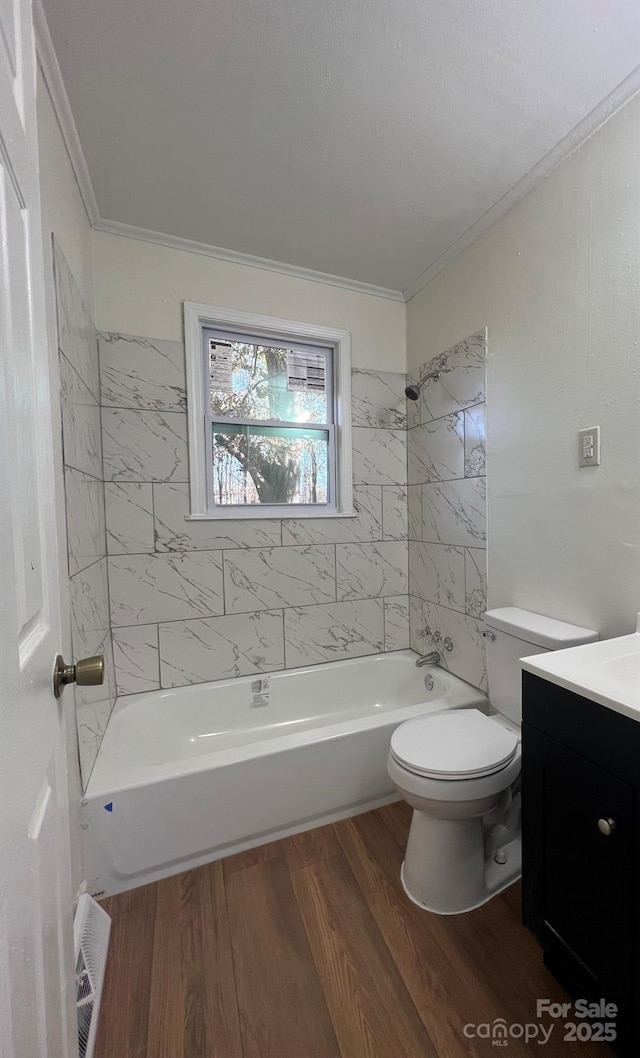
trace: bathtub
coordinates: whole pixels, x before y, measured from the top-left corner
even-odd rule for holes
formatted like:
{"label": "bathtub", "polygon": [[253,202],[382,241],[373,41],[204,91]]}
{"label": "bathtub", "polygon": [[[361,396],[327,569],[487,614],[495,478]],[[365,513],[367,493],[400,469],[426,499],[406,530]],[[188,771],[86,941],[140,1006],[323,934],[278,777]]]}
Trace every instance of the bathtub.
{"label": "bathtub", "polygon": [[407,650],[271,674],[261,682],[252,676],[121,698],[115,704],[82,804],[83,843],[89,890],[95,895],[111,895],[296,832],[365,811],[397,799],[385,769],[391,733],[398,724],[418,714],[488,704],[482,694],[440,668],[416,668],[416,654]]}

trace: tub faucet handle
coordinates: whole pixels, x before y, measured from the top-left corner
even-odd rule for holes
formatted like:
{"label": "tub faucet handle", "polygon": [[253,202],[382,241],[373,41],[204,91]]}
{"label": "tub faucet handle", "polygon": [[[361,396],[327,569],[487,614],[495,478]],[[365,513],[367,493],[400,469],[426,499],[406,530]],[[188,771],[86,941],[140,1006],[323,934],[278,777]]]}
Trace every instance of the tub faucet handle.
{"label": "tub faucet handle", "polygon": [[448,636],[444,638],[442,643],[442,647],[445,651],[450,652],[452,651],[454,646],[452,638]]}

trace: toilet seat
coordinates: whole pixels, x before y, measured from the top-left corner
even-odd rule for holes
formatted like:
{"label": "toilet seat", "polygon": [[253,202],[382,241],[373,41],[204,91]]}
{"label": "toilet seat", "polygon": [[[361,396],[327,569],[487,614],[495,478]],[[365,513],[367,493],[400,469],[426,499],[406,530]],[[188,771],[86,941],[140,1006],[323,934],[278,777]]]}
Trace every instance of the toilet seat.
{"label": "toilet seat", "polygon": [[475,709],[460,709],[419,717],[400,725],[394,732],[391,739],[390,754],[397,764],[417,775],[446,781],[467,780],[492,775],[506,768],[516,755],[518,738],[515,732]]}

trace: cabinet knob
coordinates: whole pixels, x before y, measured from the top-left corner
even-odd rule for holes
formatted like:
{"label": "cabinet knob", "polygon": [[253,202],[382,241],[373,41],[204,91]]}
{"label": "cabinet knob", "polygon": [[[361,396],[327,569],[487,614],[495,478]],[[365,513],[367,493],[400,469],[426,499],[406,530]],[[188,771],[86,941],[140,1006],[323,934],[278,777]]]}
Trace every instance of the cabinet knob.
{"label": "cabinet knob", "polygon": [[600,818],[597,823],[598,829],[603,836],[610,836],[615,828],[615,821],[611,818]]}

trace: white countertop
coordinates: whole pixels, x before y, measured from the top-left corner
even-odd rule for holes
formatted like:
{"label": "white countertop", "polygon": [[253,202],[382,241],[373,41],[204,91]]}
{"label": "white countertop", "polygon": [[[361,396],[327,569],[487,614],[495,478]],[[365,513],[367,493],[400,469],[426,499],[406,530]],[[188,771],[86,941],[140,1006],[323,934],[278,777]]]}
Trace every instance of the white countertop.
{"label": "white countertop", "polygon": [[640,613],[635,634],[533,656],[521,659],[522,669],[635,720],[640,721]]}

